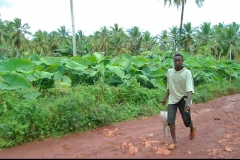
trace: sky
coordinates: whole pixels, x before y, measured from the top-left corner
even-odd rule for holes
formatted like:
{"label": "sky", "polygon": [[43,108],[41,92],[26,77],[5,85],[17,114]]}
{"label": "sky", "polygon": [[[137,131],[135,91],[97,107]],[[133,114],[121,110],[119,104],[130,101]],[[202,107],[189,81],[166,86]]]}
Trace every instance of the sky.
{"label": "sky", "polygon": [[[169,7],[168,5],[164,6],[164,0],[73,0],[73,7],[75,28],[75,32],[81,29],[85,36],[91,35],[96,31],[100,31],[101,28],[105,26],[109,29],[114,26],[115,23],[125,31],[135,26],[139,27],[141,32],[149,31],[153,37],[159,34],[164,30],[168,30],[173,26],[180,26],[181,8],[177,9],[175,6]],[[6,20],[13,21],[14,17],[22,19],[22,24],[27,23],[30,27],[30,32],[34,34],[38,30],[44,30],[48,32],[55,31],[61,26],[65,26],[67,30],[69,30],[71,35],[72,29],[72,25],[70,5],[70,0],[0,0],[0,12],[2,21]],[[195,0],[188,0],[185,7],[183,23],[191,22],[193,27],[198,27],[205,22],[209,22],[213,25],[220,23],[229,24],[233,22],[240,24],[240,0],[205,0],[202,7],[198,8],[195,3]]]}

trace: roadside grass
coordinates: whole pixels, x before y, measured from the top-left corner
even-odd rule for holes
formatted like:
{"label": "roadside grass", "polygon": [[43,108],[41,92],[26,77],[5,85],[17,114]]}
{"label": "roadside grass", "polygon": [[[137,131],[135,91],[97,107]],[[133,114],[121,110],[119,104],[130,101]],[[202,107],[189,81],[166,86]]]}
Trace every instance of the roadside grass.
{"label": "roadside grass", "polygon": [[[11,91],[0,91],[0,103],[1,107],[0,112],[0,149],[2,149],[18,145],[25,142],[41,140],[52,137],[59,137],[76,132],[85,132],[99,127],[106,126],[119,122],[126,121],[159,114],[161,110],[166,110],[166,106],[161,105],[161,101],[167,90],[153,89],[142,88],[136,81],[131,87],[127,86],[114,87],[102,84],[91,86],[83,86],[81,85],[66,89],[47,89],[38,99],[25,99],[23,96],[23,92]],[[193,103],[203,103],[222,96],[240,93],[240,80],[236,80],[230,84],[226,81],[222,81],[217,83],[206,83],[201,85],[195,86],[195,92],[193,96]]]}

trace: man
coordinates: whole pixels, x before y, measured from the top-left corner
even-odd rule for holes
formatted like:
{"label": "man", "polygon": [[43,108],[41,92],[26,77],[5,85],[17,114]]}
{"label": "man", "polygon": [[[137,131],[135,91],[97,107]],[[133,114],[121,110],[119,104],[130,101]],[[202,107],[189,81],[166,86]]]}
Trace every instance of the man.
{"label": "man", "polygon": [[195,136],[196,131],[196,127],[194,127],[191,118],[190,109],[192,102],[192,95],[194,92],[194,88],[193,79],[191,71],[186,68],[182,65],[184,60],[182,55],[180,54],[175,54],[174,57],[174,67],[168,70],[167,75],[167,90],[165,95],[161,103],[165,106],[167,98],[168,100],[168,112],[167,119],[170,130],[171,135],[173,142],[168,148],[170,150],[176,148],[178,144],[176,139],[175,128],[175,124],[177,109],[178,107],[181,114],[183,122],[186,127],[190,127],[190,134],[189,136],[192,140]]}

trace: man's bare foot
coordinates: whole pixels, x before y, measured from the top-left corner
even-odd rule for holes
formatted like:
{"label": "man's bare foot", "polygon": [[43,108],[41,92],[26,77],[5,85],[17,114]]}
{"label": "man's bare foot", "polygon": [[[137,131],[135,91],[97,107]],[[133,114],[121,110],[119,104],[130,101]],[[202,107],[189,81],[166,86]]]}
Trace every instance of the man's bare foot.
{"label": "man's bare foot", "polygon": [[195,126],[192,132],[190,132],[189,138],[192,139],[195,137],[196,132],[196,128]]}
{"label": "man's bare foot", "polygon": [[179,143],[173,143],[168,146],[168,150],[172,150],[176,148],[177,148],[178,144]]}

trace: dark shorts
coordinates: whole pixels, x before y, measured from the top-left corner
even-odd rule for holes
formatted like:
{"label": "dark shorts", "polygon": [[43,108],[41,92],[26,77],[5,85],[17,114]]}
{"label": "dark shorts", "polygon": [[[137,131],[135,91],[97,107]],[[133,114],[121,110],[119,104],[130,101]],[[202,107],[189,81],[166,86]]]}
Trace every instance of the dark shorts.
{"label": "dark shorts", "polygon": [[178,107],[182,117],[182,119],[184,123],[184,124],[186,127],[190,127],[192,123],[190,112],[191,111],[187,112],[183,111],[185,110],[185,105],[186,103],[183,97],[177,104],[168,104],[168,114],[167,116],[168,124],[175,124],[177,109]]}

